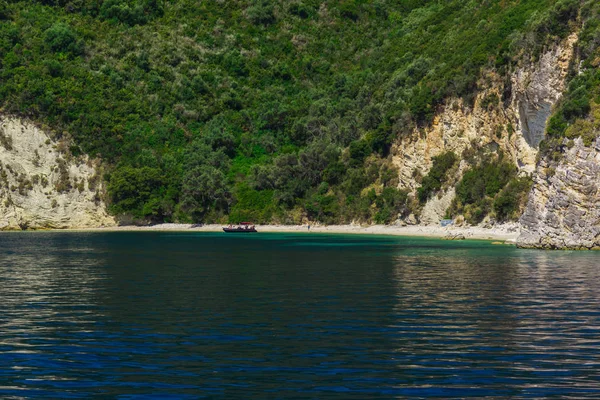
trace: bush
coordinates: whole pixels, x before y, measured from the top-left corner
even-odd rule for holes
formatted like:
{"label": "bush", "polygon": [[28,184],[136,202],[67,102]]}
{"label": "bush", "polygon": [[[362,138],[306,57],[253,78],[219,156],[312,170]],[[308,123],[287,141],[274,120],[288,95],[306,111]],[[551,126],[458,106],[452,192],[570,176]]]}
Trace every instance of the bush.
{"label": "bush", "polygon": [[222,171],[208,164],[199,165],[190,170],[186,171],[183,180],[181,202],[182,210],[191,215],[193,222],[202,222],[208,213],[212,211],[220,211],[227,212],[231,199],[226,177]]}
{"label": "bush", "polygon": [[346,3],[342,3],[339,5],[340,11],[340,15],[344,18],[354,21],[357,21],[359,18],[359,11],[355,4],[352,2],[344,2]]}
{"label": "bush", "polygon": [[491,204],[492,202],[489,198],[485,198],[474,204],[470,204],[465,207],[463,211],[466,222],[472,225],[476,225],[483,221],[485,217],[491,209]]}
{"label": "bush", "polygon": [[385,126],[381,126],[374,131],[370,132],[367,136],[367,140],[369,144],[369,147],[384,157],[388,155],[390,151],[392,143],[394,139],[394,135],[391,127]]}
{"label": "bush", "polygon": [[274,13],[274,7],[272,3],[268,1],[263,0],[252,6],[247,9],[246,12],[249,20],[253,23],[257,25],[268,25],[272,24],[276,21]]}
{"label": "bush", "polygon": [[414,88],[411,98],[410,105],[410,111],[412,115],[418,123],[424,123],[430,121],[434,114],[437,102],[432,91],[428,86],[420,85]]}
{"label": "bush", "polygon": [[499,221],[516,221],[520,217],[528,199],[528,195],[532,187],[533,181],[530,177],[523,177],[521,178],[513,178],[496,197],[493,204],[493,209]]}
{"label": "bush", "polygon": [[[600,91],[600,72],[596,69],[591,69],[574,78],[569,85],[568,91],[560,102],[555,112],[551,117],[548,122],[546,130],[546,138],[540,145],[541,156],[551,159],[559,159],[562,152],[562,139],[565,137],[572,139],[580,136],[584,137],[585,144],[589,146],[596,135],[593,126],[598,117],[593,115],[588,119],[593,108],[598,106],[594,98]],[[584,129],[591,124],[590,129]],[[553,157],[555,153],[559,157]]]}
{"label": "bush", "polygon": [[266,223],[270,222],[273,215],[276,211],[273,200],[274,194],[273,190],[267,190],[257,191],[242,183],[235,188],[233,204],[229,213],[229,223],[237,223],[245,221],[251,221],[257,223]]}
{"label": "bush", "polygon": [[363,162],[368,155],[371,154],[372,150],[367,140],[361,140],[363,139],[352,142],[349,147],[349,151],[352,165],[357,166],[362,165]]}
{"label": "bush", "polygon": [[500,156],[498,161],[489,157],[475,167],[465,172],[461,180],[456,187],[456,195],[459,201],[464,205],[473,204],[482,200],[486,197],[493,197],[507,184],[510,179],[516,175],[516,167],[508,161],[503,161]]}
{"label": "bush", "polygon": [[337,197],[331,194],[317,193],[305,201],[305,209],[310,219],[326,223],[331,223],[335,222],[335,218],[339,212],[339,203]]}
{"label": "bush", "polygon": [[0,21],[10,19],[10,13],[6,1],[2,0],[0,0]]}
{"label": "bush", "polygon": [[346,178],[342,183],[341,187],[344,193],[352,195],[356,195],[360,193],[364,187],[368,185],[368,180],[365,174],[365,171],[361,168],[352,168],[347,171]]}
{"label": "bush", "polygon": [[[509,212],[511,207],[509,197],[514,195],[521,186],[521,181],[515,178],[517,171],[516,167],[509,161],[504,159],[502,154],[496,157],[487,156],[476,166],[465,172],[456,187],[456,196],[447,213],[450,217],[463,213],[466,221],[471,224],[476,224],[482,221],[489,212],[496,209],[495,197],[502,196],[502,200],[499,200],[498,205],[502,218],[506,218],[503,212]],[[514,184],[501,195],[497,195],[507,184],[514,181],[519,183]]]}
{"label": "bush", "polygon": [[422,179],[421,186],[417,189],[418,198],[421,203],[425,203],[432,195],[440,190],[444,181],[446,180],[448,171],[455,165],[458,160],[457,156],[452,151],[447,152],[432,158],[432,166],[427,175]]}
{"label": "bush", "polygon": [[303,3],[294,3],[290,5],[288,9],[291,14],[303,19],[309,18],[310,16],[314,14],[315,10],[314,7],[312,7]]}
{"label": "bush", "polygon": [[130,214],[137,218],[145,218],[151,216],[147,213],[155,211],[144,210],[144,206],[151,200],[154,200],[155,204],[164,183],[164,179],[160,170],[148,167],[138,168],[127,166],[123,166],[118,168],[112,173],[107,187],[109,196],[109,208],[111,212],[118,214]]}
{"label": "bush", "polygon": [[62,76],[63,70],[63,66],[58,60],[50,59],[45,62],[45,64],[48,74],[53,77],[57,77]]}
{"label": "bush", "polygon": [[100,17],[104,19],[122,23],[131,26],[144,24],[154,17],[162,16],[164,11],[161,0],[104,0],[100,8]]}
{"label": "bush", "polygon": [[61,23],[55,23],[45,31],[45,41],[52,51],[59,53],[68,53],[72,55],[79,55],[83,50],[83,43],[72,29],[68,25]]}
{"label": "bush", "polygon": [[388,224],[396,220],[400,216],[406,214],[407,209],[408,191],[399,189],[392,187],[385,187],[380,195],[375,200],[378,210],[374,218],[376,223],[383,224]]}

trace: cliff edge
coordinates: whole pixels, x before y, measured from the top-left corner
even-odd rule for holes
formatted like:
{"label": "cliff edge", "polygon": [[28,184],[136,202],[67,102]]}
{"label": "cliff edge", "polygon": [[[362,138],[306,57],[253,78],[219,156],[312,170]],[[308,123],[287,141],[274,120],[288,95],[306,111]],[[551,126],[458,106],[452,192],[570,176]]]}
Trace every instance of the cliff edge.
{"label": "cliff edge", "polygon": [[563,249],[600,249],[600,210],[599,206],[600,192],[600,141],[595,141],[592,147],[585,147],[583,141],[580,137],[573,142],[573,147],[566,151],[563,158],[556,166],[552,166],[546,161],[542,160],[538,166],[533,188],[530,194],[526,210],[521,218],[521,234],[517,241],[517,246],[525,248]]}
{"label": "cliff edge", "polygon": [[116,225],[114,219],[107,214],[105,205],[102,199],[103,181],[98,168],[99,163],[86,156],[73,157],[68,151],[68,140],[54,141],[47,133],[30,123],[19,118],[0,115],[0,217],[0,230],[82,228]]}

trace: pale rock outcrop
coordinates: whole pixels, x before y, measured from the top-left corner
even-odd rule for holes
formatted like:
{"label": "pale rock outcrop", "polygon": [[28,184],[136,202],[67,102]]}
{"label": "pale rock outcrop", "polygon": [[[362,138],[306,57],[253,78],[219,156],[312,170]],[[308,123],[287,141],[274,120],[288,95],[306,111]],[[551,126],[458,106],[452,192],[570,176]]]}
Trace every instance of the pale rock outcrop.
{"label": "pale rock outcrop", "polygon": [[[544,136],[546,122],[554,105],[559,99],[565,88],[565,82],[577,35],[573,34],[564,41],[543,54],[537,62],[528,64],[516,69],[510,78],[510,95],[505,104],[488,104],[491,97],[500,100],[502,91],[509,88],[492,73],[485,78],[492,82],[488,89],[479,92],[472,109],[465,107],[462,100],[456,99],[447,102],[441,112],[437,114],[431,126],[423,131],[416,128],[412,135],[400,139],[393,148],[393,163],[397,167],[399,176],[399,187],[408,189],[414,193],[419,186],[417,176],[426,174],[431,167],[433,157],[447,151],[452,151],[459,156],[467,149],[475,147],[492,151],[503,151],[505,155],[511,158],[522,174],[531,174],[535,170],[537,147]],[[438,223],[446,211],[437,205],[431,207],[426,205],[424,210],[427,214],[426,223]],[[451,179],[456,182],[468,166],[462,165]],[[438,198],[429,201],[438,204]],[[444,195],[444,205],[448,201]]]}
{"label": "pale rock outcrop", "polygon": [[420,222],[425,225],[437,224],[444,215],[446,211],[450,206],[454,197],[455,197],[455,192],[454,188],[450,188],[449,190],[443,193],[439,196],[435,196],[426,203],[422,211],[421,210]]}
{"label": "pale rock outcrop", "polygon": [[511,77],[512,95],[511,103],[507,113],[511,114],[511,119],[517,121],[516,152],[516,161],[521,169],[529,173],[534,172],[538,145],[544,139],[546,124],[552,112],[552,108],[558,101],[564,92],[569,65],[573,57],[573,50],[578,38],[576,32],[567,38],[562,44],[555,47],[541,56],[539,61],[532,66],[518,68]]}
{"label": "pale rock outcrop", "polygon": [[94,162],[85,156],[76,158],[68,156],[68,152],[60,150],[67,144],[53,141],[45,132],[32,124],[15,117],[0,116],[0,230],[63,228],[83,228],[115,225],[114,219],[107,214],[105,205],[102,199],[103,183]]}
{"label": "pale rock outcrop", "polygon": [[592,147],[585,147],[582,139],[576,139],[572,148],[566,151],[562,160],[556,165],[552,165],[545,161],[541,161],[535,176],[533,189],[530,194],[526,210],[521,218],[521,233],[516,244],[521,247],[555,249],[600,249],[600,140],[596,141]]}

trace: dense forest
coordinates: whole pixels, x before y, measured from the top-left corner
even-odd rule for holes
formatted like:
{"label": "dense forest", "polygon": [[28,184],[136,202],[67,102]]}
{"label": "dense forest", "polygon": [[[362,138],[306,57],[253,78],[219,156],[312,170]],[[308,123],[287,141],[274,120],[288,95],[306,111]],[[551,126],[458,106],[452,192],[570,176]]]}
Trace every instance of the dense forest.
{"label": "dense forest", "polygon": [[[490,68],[505,76],[525,56],[533,60],[546,48],[582,25],[580,50],[586,72],[572,77],[568,93],[549,125],[549,140],[542,145],[544,154],[560,153],[564,137],[574,137],[573,124],[595,133],[598,125],[587,116],[599,112],[599,62],[600,22],[596,0],[326,0],[231,0],[62,0],[0,1],[0,104],[2,112],[42,122],[73,144],[69,150],[74,156],[85,153],[102,159],[106,166],[107,198],[110,212],[148,221],[219,222],[247,220],[262,222],[298,223],[305,217],[327,223],[358,221],[388,223],[416,208],[441,188],[444,177],[462,155],[446,154],[438,156],[414,199],[400,187],[389,157],[392,143],[400,137],[428,124],[446,98],[461,97],[468,106],[473,101],[481,71]],[[516,176],[516,168],[500,158],[484,161],[467,172],[457,187],[457,198],[448,213],[465,213],[469,222],[477,223],[491,209],[499,219],[516,218],[515,207],[531,183]]]}

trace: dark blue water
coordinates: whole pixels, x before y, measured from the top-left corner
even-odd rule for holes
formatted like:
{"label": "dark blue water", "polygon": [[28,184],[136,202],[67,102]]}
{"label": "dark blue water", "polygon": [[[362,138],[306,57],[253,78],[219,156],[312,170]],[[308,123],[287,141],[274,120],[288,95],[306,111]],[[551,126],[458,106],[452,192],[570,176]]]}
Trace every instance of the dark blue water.
{"label": "dark blue water", "polygon": [[600,398],[600,253],[527,251],[480,242],[450,242],[413,238],[272,234],[243,237],[218,234],[126,233],[0,233],[0,398],[273,398],[356,398],[545,397]]}

